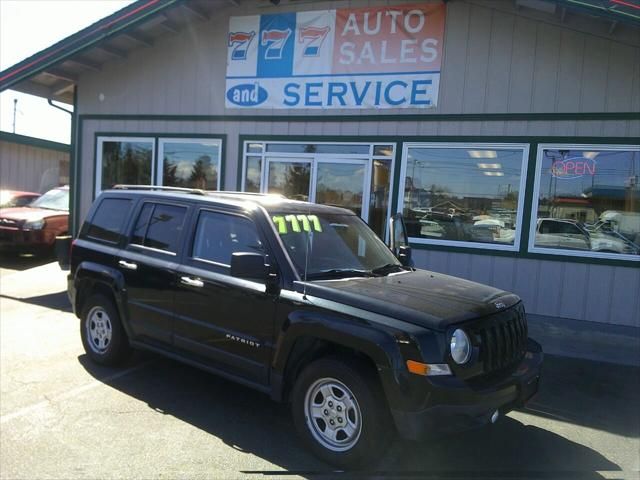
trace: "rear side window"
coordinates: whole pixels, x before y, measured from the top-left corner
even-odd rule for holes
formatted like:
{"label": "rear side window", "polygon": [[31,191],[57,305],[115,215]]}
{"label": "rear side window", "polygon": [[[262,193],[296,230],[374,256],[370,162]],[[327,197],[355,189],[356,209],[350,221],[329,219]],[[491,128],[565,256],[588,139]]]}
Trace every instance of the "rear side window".
{"label": "rear side window", "polygon": [[123,231],[130,213],[132,201],[128,199],[123,199],[107,198],[102,200],[88,226],[87,231],[87,236],[96,239],[105,241],[111,243],[119,243]]}
{"label": "rear side window", "polygon": [[199,216],[193,246],[193,258],[212,262],[226,266],[230,266],[232,253],[242,252],[265,253],[254,223],[247,218],[214,212],[202,211]]}
{"label": "rear side window", "polygon": [[136,222],[131,243],[169,252],[177,254],[179,238],[183,229],[186,212],[186,207],[171,205],[146,203],[140,213]]}

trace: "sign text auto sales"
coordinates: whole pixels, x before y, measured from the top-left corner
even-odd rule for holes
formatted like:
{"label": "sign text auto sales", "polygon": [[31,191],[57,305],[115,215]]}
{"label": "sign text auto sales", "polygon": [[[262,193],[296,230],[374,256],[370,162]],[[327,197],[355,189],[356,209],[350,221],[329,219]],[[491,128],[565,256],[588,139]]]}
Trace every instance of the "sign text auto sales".
{"label": "sign text auto sales", "polygon": [[228,39],[226,94],[226,108],[424,108],[436,105],[439,87],[445,12],[444,4],[422,4],[389,7],[301,12],[231,18]]}

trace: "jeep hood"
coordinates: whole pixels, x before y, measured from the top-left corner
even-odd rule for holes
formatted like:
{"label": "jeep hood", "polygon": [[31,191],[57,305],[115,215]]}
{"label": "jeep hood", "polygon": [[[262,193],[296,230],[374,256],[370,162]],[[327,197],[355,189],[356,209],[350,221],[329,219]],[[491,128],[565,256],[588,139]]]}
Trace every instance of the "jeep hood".
{"label": "jeep hood", "polygon": [[[491,287],[459,278],[423,270],[409,272],[380,277],[366,277],[308,282],[306,290],[307,296],[331,301],[390,317],[416,325],[438,330],[445,330],[448,326],[492,314],[516,304],[521,300],[516,295]],[[304,283],[296,282],[297,290],[302,291]]]}

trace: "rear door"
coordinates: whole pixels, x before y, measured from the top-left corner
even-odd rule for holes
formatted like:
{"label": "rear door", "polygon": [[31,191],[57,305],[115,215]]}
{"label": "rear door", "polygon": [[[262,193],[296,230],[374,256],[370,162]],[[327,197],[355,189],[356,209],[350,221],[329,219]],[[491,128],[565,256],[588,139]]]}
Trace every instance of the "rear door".
{"label": "rear door", "polygon": [[178,281],[176,297],[176,307],[179,311],[174,324],[174,343],[177,348],[192,354],[199,360],[221,370],[255,383],[266,384],[268,367],[271,358],[276,296],[268,293],[265,284],[230,277],[231,255],[236,252],[247,252],[268,254],[263,234],[251,217],[243,214],[206,208],[202,208],[194,214],[193,230],[187,245],[183,263],[178,269]]}
{"label": "rear door", "polygon": [[172,324],[175,313],[176,271],[178,264],[179,249],[187,222],[190,208],[188,204],[175,202],[145,201],[140,204],[128,245],[119,254],[116,266],[124,275],[129,324],[136,339],[165,346],[172,345]]}

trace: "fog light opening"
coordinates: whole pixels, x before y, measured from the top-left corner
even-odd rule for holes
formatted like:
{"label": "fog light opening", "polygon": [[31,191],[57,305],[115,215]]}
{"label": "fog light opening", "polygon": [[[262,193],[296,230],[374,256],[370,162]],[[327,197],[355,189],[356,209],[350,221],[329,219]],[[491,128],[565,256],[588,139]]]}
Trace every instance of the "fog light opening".
{"label": "fog light opening", "polygon": [[495,424],[499,417],[499,411],[497,410],[491,415],[491,419],[490,419],[492,424]]}

